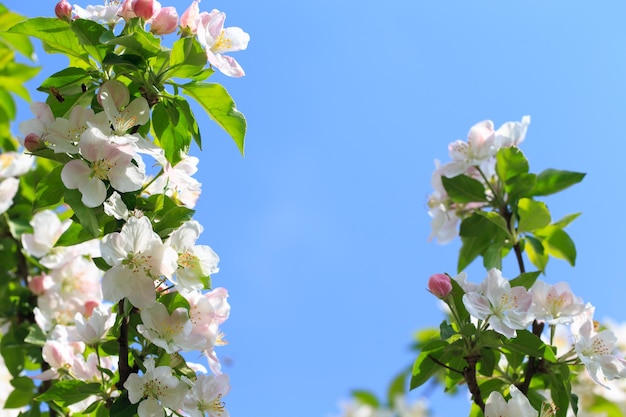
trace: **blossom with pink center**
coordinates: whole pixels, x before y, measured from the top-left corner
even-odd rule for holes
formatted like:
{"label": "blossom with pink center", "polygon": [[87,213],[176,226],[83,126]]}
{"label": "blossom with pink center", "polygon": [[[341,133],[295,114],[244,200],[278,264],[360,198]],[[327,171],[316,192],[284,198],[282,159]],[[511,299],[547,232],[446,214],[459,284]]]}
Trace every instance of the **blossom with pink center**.
{"label": "blossom with pink center", "polygon": [[172,233],[165,243],[173,248],[178,254],[178,268],[176,274],[176,283],[183,288],[193,290],[199,290],[204,288],[204,279],[208,279],[210,275],[219,271],[218,265],[219,259],[218,255],[208,246],[204,245],[195,245],[196,240],[198,239],[203,230],[202,226],[195,219],[184,223],[177,230]]}
{"label": "blossom with pink center", "polygon": [[197,34],[200,44],[204,47],[209,62],[227,76],[234,77],[241,77],[245,75],[244,71],[235,59],[229,56],[222,54],[230,52],[245,50],[251,37],[239,27],[232,27],[224,28],[225,13],[214,10],[207,14],[202,14],[198,23]]}
{"label": "blossom with pink center", "polygon": [[115,190],[122,192],[136,191],[140,189],[145,177],[144,167],[138,155],[136,155],[132,146],[111,143],[105,135],[98,128],[90,128],[82,134],[79,146],[80,152],[84,159],[75,159],[67,163],[63,168],[61,175],[62,180],[65,186],[70,189],[78,189],[82,195],[82,202],[88,207],[96,207],[102,204],[106,198],[107,190],[104,180],[108,181]]}
{"label": "blossom with pink center", "polygon": [[52,122],[48,128],[48,132],[45,138],[49,146],[57,153],[67,153],[74,154],[78,152],[78,143],[83,132],[89,128],[89,124],[95,122],[95,114],[91,108],[76,106],[72,109],[68,119],[58,117]]}
{"label": "blossom with pink center", "polygon": [[593,320],[587,315],[588,319],[576,330],[575,337],[575,344],[574,346],[579,358],[585,366],[590,377],[597,383],[607,388],[606,381],[626,377],[626,361],[618,354],[617,345],[617,338],[611,330],[596,331]]}
{"label": "blossom with pink center", "polygon": [[92,310],[90,315],[88,316],[78,313],[74,316],[75,326],[75,332],[73,335],[79,340],[87,344],[94,344],[103,339],[114,324],[116,319],[116,314],[111,311],[111,306],[100,305]]}
{"label": "blossom with pink center", "polygon": [[55,118],[49,105],[43,102],[32,102],[29,107],[31,111],[35,116],[35,118],[24,121],[19,124],[19,130],[25,137],[31,134],[41,139],[45,139],[49,126],[54,122]]}
{"label": "blossom with pink center", "polygon": [[448,177],[453,177],[465,173],[467,169],[473,166],[480,166],[495,156],[499,149],[506,147],[515,146],[523,140],[530,120],[530,116],[524,116],[521,122],[508,122],[504,124],[496,131],[492,120],[487,120],[477,123],[469,130],[467,142],[457,140],[449,145],[449,153],[452,161],[442,166],[442,174]]}
{"label": "blossom with pink center", "polygon": [[192,329],[192,323],[189,318],[189,314],[186,308],[177,308],[170,314],[165,306],[158,302],[151,306],[141,310],[141,316],[143,324],[137,325],[137,331],[154,344],[162,348],[168,353],[174,353],[183,350],[194,350],[195,346],[189,344],[189,335]]}
{"label": "blossom with pink center", "polygon": [[163,407],[175,410],[179,409],[189,388],[175,376],[174,377],[172,368],[165,366],[161,366],[155,367],[155,363],[154,358],[150,357],[144,361],[145,371],[142,375],[136,373],[130,374],[124,385],[128,392],[128,399],[133,404],[140,402],[138,410],[139,417],[158,416],[165,416]]}
{"label": "blossom with pink center", "polygon": [[[98,99],[104,109],[104,113],[99,113],[97,117],[106,118],[106,122],[100,121],[100,128],[102,125],[111,126],[113,135],[118,136],[131,136],[126,133],[135,126],[144,124],[148,122],[150,118],[150,109],[146,99],[142,97],[138,97],[130,101],[130,95],[127,86],[117,80],[111,80],[104,83],[98,91]],[[126,142],[112,139],[112,141],[120,143],[134,142],[136,140],[131,138],[126,138]]]}
{"label": "blossom with pink center", "polygon": [[194,208],[201,193],[201,183],[191,176],[197,172],[198,157],[184,156],[173,168],[168,161],[163,161],[163,173],[154,180],[145,190],[149,194],[159,194],[164,193],[174,200],[189,208]]}
{"label": "blossom with pink center", "polygon": [[105,5],[90,5],[84,8],[74,4],[74,12],[79,18],[93,21],[111,27],[118,23],[121,19],[120,10],[120,5],[118,1],[107,1]]}
{"label": "blossom with pink center", "polygon": [[33,228],[33,234],[27,233],[22,234],[21,239],[24,249],[29,255],[40,258],[48,254],[62,234],[70,227],[72,220],[69,219],[62,222],[59,218],[56,213],[51,210],[43,210],[34,215],[30,223]]}
{"label": "blossom with pink center", "polygon": [[571,291],[569,285],[565,282],[561,282],[554,285],[550,285],[542,281],[536,281],[530,290],[533,296],[533,304],[530,310],[537,320],[545,320],[549,325],[558,324],[571,324],[575,316],[581,313],[585,310],[586,306],[580,297],[576,297]]}
{"label": "blossom with pink center", "polygon": [[102,257],[112,268],[105,272],[102,282],[102,286],[105,300],[116,302],[126,297],[135,307],[142,308],[151,306],[156,300],[155,280],[162,277],[170,279],[177,267],[177,254],[172,248],[164,245],[159,237],[152,229],[152,225],[147,217],[130,217],[120,232],[108,234],[103,238],[101,246]]}
{"label": "blossom with pink center", "polygon": [[466,293],[463,297],[463,302],[470,315],[478,319],[487,321],[495,331],[509,338],[516,337],[516,330],[524,329],[532,322],[533,318],[528,312],[532,302],[532,295],[524,287],[520,286],[511,288],[508,280],[504,278],[499,270],[494,268],[488,271],[488,276],[480,285],[476,292]]}
{"label": "blossom with pink center", "polygon": [[230,391],[229,377],[225,374],[219,375],[199,375],[193,386],[186,396],[183,403],[183,410],[191,417],[203,417],[208,414],[209,417],[229,417],[229,412],[225,409],[225,405],[223,399]]}

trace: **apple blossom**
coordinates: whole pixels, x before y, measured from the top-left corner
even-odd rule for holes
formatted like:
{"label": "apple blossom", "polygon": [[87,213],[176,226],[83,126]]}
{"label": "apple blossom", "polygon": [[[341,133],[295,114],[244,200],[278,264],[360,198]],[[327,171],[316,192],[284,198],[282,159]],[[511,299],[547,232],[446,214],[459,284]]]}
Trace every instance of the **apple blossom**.
{"label": "apple blossom", "polygon": [[224,374],[219,375],[199,375],[197,379],[185,397],[182,408],[191,417],[203,417],[208,414],[209,417],[229,417],[229,413],[222,400],[230,391],[229,377]]}
{"label": "apple blossom", "polygon": [[530,290],[533,296],[533,303],[530,309],[530,313],[534,315],[537,320],[545,320],[549,325],[558,324],[570,324],[575,316],[583,312],[586,307],[581,298],[575,296],[571,291],[569,285],[565,282],[561,282],[554,285],[550,285],[542,281],[538,280],[534,284]]}
{"label": "apple blossom", "polygon": [[24,121],[19,124],[19,130],[25,137],[31,134],[41,139],[45,139],[48,129],[55,119],[51,109],[47,103],[39,102],[32,102],[29,106],[30,110],[35,116],[35,118]]}
{"label": "apple blossom", "polygon": [[599,332],[595,332],[593,320],[586,320],[579,329],[575,343],[575,349],[578,356],[586,368],[590,377],[597,383],[606,387],[606,381],[618,378],[626,378],[626,361],[616,354],[617,339],[614,333],[609,330],[604,330]]}
{"label": "apple blossom", "polygon": [[153,357],[149,357],[144,362],[145,371],[141,376],[136,373],[130,374],[124,385],[128,392],[129,401],[133,404],[140,402],[138,411],[139,417],[143,417],[165,415],[163,407],[169,408],[174,410],[179,409],[189,388],[174,375],[172,368],[165,366],[161,366],[155,367],[155,362]]}
{"label": "apple blossom", "polygon": [[193,344],[189,344],[189,335],[192,329],[192,323],[189,318],[189,314],[186,308],[177,308],[170,314],[165,306],[158,302],[150,306],[141,310],[141,316],[143,323],[137,326],[137,331],[147,339],[157,346],[161,347],[168,353],[174,353],[183,350],[192,350],[196,348]]}
{"label": "apple blossom", "polygon": [[74,318],[75,326],[75,331],[74,336],[81,341],[87,344],[94,344],[102,340],[115,323],[116,314],[111,312],[111,306],[100,305],[91,311],[91,315],[87,318],[84,314],[77,313]]}
{"label": "apple blossom", "polygon": [[225,13],[219,11],[214,9],[211,13],[202,15],[198,25],[197,34],[199,42],[205,49],[209,63],[216,67],[224,74],[231,77],[241,77],[245,75],[244,71],[236,60],[229,56],[223,55],[223,53],[245,50],[251,37],[239,27],[232,27],[224,28]]}
{"label": "apple blossom", "polygon": [[34,215],[30,223],[33,228],[33,234],[26,233],[21,236],[22,245],[27,253],[32,256],[38,257],[42,257],[48,254],[62,234],[70,227],[72,220],[66,220],[61,222],[56,213],[51,210],[43,210]]}
{"label": "apple blossom", "polygon": [[131,142],[135,140],[127,137],[126,133],[132,128],[137,125],[142,125],[146,123],[150,120],[150,109],[148,103],[145,98],[141,97],[134,98],[131,102],[128,89],[124,84],[116,80],[105,82],[98,92],[98,98],[104,110],[104,113],[99,113],[99,117],[106,117],[107,121],[106,125],[110,125],[115,136],[126,136],[126,142],[114,139],[111,140],[121,143]]}
{"label": "apple blossom", "polygon": [[162,160],[163,168],[163,172],[144,190],[149,194],[166,194],[174,200],[189,208],[194,208],[201,192],[201,183],[191,176],[197,172],[198,157],[184,155],[181,160],[173,168],[167,160]]}
{"label": "apple blossom", "polygon": [[539,413],[532,406],[526,397],[515,385],[511,385],[509,389],[512,398],[507,402],[499,391],[492,391],[485,404],[484,417],[538,417]]}
{"label": "apple blossom", "polygon": [[171,246],[178,254],[178,268],[176,274],[176,283],[186,289],[191,289],[200,290],[205,286],[202,280],[219,271],[218,265],[219,259],[218,255],[208,246],[204,245],[195,245],[196,241],[203,230],[202,226],[195,219],[184,223],[170,235],[165,244]]}
{"label": "apple blossom", "polygon": [[48,128],[48,132],[45,138],[51,148],[58,153],[69,153],[74,154],[78,152],[78,143],[82,134],[91,124],[95,122],[95,118],[94,111],[90,108],[79,106],[75,106],[71,111],[68,119],[58,117],[52,122]]}
{"label": "apple blossom", "polygon": [[13,177],[0,180],[0,214],[6,212],[13,204],[13,199],[17,193],[19,189],[19,180]]}
{"label": "apple blossom", "polygon": [[63,168],[61,175],[62,181],[68,189],[78,189],[82,195],[82,202],[88,207],[96,207],[101,205],[106,198],[107,190],[104,180],[108,180],[113,188],[118,191],[125,192],[137,191],[141,188],[145,176],[144,167],[139,156],[135,154],[133,146],[127,145],[121,145],[110,142],[107,137],[98,128],[91,128],[82,133],[79,145],[80,152],[85,160],[75,159],[67,163]]}
{"label": "apple blossom", "polygon": [[104,298],[112,302],[117,302],[126,296],[134,306],[140,308],[148,307],[154,303],[156,298],[155,280],[161,277],[170,278],[177,268],[177,254],[172,248],[164,245],[159,237],[152,229],[152,225],[147,217],[130,217],[120,232],[108,234],[103,238],[101,246],[102,258],[113,267],[104,273],[102,284]]}
{"label": "apple blossom", "polygon": [[111,27],[118,23],[122,19],[119,14],[120,8],[119,2],[115,0],[107,0],[105,5],[90,5],[84,8],[74,4],[74,12],[78,18],[94,21],[98,23],[107,25]]}
{"label": "apple blossom", "polygon": [[499,270],[494,268],[489,270],[487,278],[481,283],[477,291],[466,293],[463,297],[463,302],[468,311],[472,316],[481,320],[486,320],[495,331],[509,338],[516,337],[516,330],[526,329],[533,318],[527,314],[532,301],[532,295],[525,288],[520,286],[511,288],[508,280],[504,278]]}

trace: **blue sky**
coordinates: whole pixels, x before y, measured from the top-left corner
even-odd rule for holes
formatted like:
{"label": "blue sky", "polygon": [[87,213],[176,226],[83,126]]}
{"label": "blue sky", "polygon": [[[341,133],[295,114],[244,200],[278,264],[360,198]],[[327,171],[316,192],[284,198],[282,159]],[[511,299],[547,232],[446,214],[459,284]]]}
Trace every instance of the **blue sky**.
{"label": "blue sky", "polygon": [[[626,320],[623,304],[626,270],[623,177],[625,156],[626,64],[626,5],[620,2],[516,1],[298,1],[273,0],[258,2],[203,0],[201,10],[216,8],[227,12],[227,26],[239,26],[252,35],[248,50],[234,54],[248,74],[240,80],[216,74],[212,80],[225,84],[249,122],[245,158],[240,157],[233,142],[204,116],[199,116],[204,140],[199,178],[204,185],[196,216],[204,226],[203,243],[211,245],[221,257],[221,271],[213,277],[214,284],[229,288],[232,314],[224,329],[230,344],[217,353],[229,363],[225,368],[231,376],[232,390],[225,403],[233,416],[286,417],[325,417],[338,413],[338,404],[354,388],[370,389],[381,395],[394,374],[414,360],[407,347],[415,330],[438,325],[442,318],[434,298],[425,290],[428,277],[435,272],[455,272],[458,242],[443,246],[427,240],[431,228],[426,209],[434,158],[447,161],[447,143],[464,138],[471,125],[490,118],[497,125],[529,115],[532,119],[523,148],[534,172],[553,167],[589,173],[582,184],[546,200],[555,218],[580,210],[584,214],[568,229],[580,252],[575,269],[561,261],[551,261],[544,279],[549,282],[569,281],[575,293],[596,306],[596,316]],[[447,403],[437,389],[430,400],[436,415],[464,415],[468,409],[463,398]],[[10,0],[3,4],[28,16],[53,14],[54,1],[29,2]],[[39,54],[46,76],[63,67],[61,62]],[[468,269],[470,280],[479,282],[486,276],[477,262]],[[505,265],[504,276],[511,278],[517,274],[513,264]],[[185,10],[188,1],[161,2]],[[21,120],[31,117],[23,110]]]}

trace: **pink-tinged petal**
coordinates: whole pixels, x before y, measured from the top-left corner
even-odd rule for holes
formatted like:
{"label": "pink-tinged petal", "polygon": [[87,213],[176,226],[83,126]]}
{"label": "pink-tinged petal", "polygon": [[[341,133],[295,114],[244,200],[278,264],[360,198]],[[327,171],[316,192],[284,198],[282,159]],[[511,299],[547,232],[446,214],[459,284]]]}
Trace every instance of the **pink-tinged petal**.
{"label": "pink-tinged petal", "polygon": [[118,80],[108,80],[99,89],[97,98],[99,102],[108,113],[112,109],[116,110],[127,105],[130,101],[130,94],[127,86]]}
{"label": "pink-tinged petal", "polygon": [[80,187],[84,183],[87,181],[91,173],[91,168],[82,160],[77,159],[69,162],[63,167],[61,174],[61,179],[65,186],[69,189],[76,189]]}
{"label": "pink-tinged petal", "polygon": [[185,10],[181,16],[180,20],[180,24],[183,29],[187,28],[191,34],[195,34],[197,32],[198,24],[200,18],[199,13],[200,15],[198,0],[194,0],[190,6]]}
{"label": "pink-tinged petal", "polygon": [[81,134],[81,138],[79,142],[79,146],[80,152],[85,159],[94,162],[103,158],[103,156],[111,147],[106,135],[97,128],[91,127]]}
{"label": "pink-tinged petal", "polygon": [[178,25],[178,15],[175,7],[169,7],[163,7],[153,20],[151,24],[150,31],[157,35],[163,35],[173,33],[177,29]]}
{"label": "pink-tinged petal", "polygon": [[105,199],[106,199],[107,191],[105,184],[98,178],[94,177],[89,179],[81,184],[78,188],[82,195],[81,200],[85,206],[91,208],[101,206]]}
{"label": "pink-tinged petal", "polygon": [[221,34],[224,27],[224,22],[226,17],[225,13],[214,9],[209,15],[210,19],[206,28],[208,35],[210,35],[213,40],[217,39]]}
{"label": "pink-tinged petal", "polygon": [[243,69],[234,58],[218,54],[214,54],[207,50],[207,57],[210,63],[220,70],[223,74],[234,78],[238,78],[242,77],[246,74]]}

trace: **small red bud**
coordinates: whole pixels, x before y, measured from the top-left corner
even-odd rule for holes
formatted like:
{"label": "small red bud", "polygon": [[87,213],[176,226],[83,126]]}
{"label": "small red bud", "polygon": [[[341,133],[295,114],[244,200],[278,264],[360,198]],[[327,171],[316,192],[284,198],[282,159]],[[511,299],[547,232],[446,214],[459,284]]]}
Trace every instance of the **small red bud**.
{"label": "small red bud", "polygon": [[67,21],[71,21],[72,17],[72,5],[67,1],[69,0],[61,0],[56,4],[55,9],[55,14],[59,19]]}
{"label": "small red bud", "polygon": [[449,276],[445,274],[433,274],[429,279],[428,283],[428,287],[429,291],[439,298],[442,299],[446,298],[451,291],[452,287],[451,280]]}

